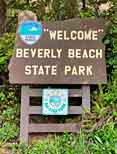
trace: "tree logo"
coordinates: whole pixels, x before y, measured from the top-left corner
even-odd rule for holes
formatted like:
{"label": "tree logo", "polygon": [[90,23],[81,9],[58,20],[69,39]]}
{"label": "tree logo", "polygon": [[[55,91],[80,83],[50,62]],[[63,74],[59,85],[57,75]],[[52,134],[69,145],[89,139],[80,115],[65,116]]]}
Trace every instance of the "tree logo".
{"label": "tree logo", "polygon": [[68,113],[68,90],[66,89],[44,89],[43,91],[42,106],[42,113],[45,115],[67,115]]}

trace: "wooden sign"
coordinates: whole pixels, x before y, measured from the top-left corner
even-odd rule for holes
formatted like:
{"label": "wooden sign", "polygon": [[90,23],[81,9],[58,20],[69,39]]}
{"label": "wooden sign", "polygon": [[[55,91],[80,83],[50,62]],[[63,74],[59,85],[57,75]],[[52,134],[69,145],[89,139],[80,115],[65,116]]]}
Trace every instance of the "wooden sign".
{"label": "wooden sign", "polygon": [[14,54],[10,62],[9,69],[9,75],[10,83],[15,84],[105,84],[107,81],[106,69],[105,58],[105,47],[102,41],[105,34],[105,29],[106,25],[104,19],[82,19],[77,18],[69,20],[50,22],[45,22],[41,23],[33,20],[27,20],[22,23],[19,23],[17,30],[16,37],[16,46]]}

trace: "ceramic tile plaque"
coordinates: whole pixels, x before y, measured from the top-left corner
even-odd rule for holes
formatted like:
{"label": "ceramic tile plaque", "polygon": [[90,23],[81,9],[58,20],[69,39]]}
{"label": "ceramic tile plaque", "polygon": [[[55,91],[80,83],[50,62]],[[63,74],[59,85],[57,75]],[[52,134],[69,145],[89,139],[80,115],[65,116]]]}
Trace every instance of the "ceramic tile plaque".
{"label": "ceramic tile plaque", "polygon": [[42,105],[42,114],[45,115],[67,115],[68,113],[68,90],[66,89],[45,89],[43,90]]}

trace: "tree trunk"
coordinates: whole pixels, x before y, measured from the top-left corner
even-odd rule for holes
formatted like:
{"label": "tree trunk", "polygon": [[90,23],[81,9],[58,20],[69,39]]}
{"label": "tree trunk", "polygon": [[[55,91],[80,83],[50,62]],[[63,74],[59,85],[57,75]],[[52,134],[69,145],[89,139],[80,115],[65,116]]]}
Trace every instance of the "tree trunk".
{"label": "tree trunk", "polygon": [[5,0],[0,0],[0,36],[3,36],[1,35],[5,32],[6,22],[6,4]]}

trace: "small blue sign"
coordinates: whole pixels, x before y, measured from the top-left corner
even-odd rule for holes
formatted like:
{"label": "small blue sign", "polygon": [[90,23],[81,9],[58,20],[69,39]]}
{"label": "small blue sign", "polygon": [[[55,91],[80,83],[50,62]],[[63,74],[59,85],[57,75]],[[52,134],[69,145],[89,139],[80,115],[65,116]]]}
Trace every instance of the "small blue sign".
{"label": "small blue sign", "polygon": [[42,35],[43,33],[43,27],[41,23],[34,21],[29,20],[24,22],[19,26],[18,33],[23,42],[29,45],[32,45],[38,42],[38,41]]}
{"label": "small blue sign", "polygon": [[42,113],[45,115],[67,115],[68,113],[68,89],[44,89],[43,91],[42,106]]}

